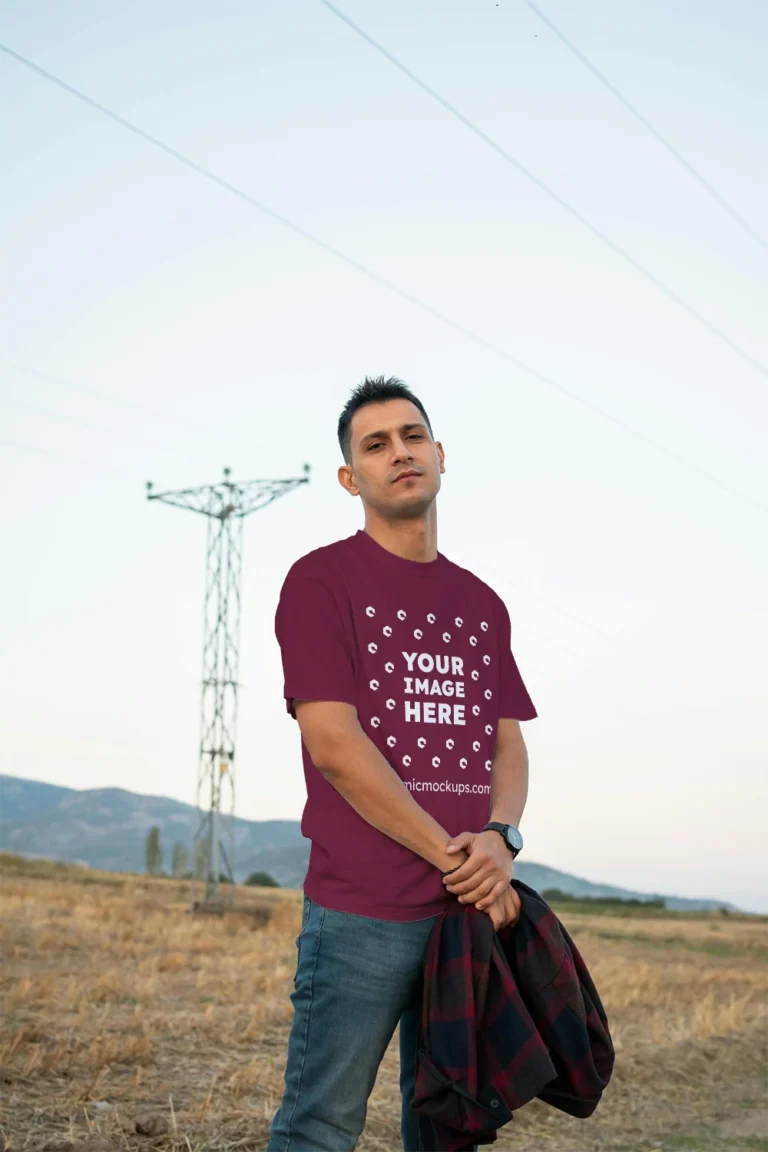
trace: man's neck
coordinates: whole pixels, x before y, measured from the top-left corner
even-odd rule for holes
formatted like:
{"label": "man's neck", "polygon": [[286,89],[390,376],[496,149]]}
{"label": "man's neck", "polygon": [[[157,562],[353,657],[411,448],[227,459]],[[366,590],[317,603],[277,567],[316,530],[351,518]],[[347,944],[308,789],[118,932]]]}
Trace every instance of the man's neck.
{"label": "man's neck", "polygon": [[423,563],[434,561],[437,557],[437,525],[436,512],[433,508],[425,517],[412,520],[388,521],[370,514],[366,515],[365,532],[382,547],[388,551],[405,559]]}

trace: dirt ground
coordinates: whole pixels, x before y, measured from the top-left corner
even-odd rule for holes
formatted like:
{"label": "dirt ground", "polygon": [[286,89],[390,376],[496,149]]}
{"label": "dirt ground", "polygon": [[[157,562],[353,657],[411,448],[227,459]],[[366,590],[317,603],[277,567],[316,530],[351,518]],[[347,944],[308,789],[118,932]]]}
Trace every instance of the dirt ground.
{"label": "dirt ground", "polygon": [[[60,1152],[135,1152],[159,1148],[172,1152],[256,1152],[266,1147],[269,1127],[281,1095],[301,899],[300,892],[238,889],[237,898],[266,908],[264,915],[191,916],[189,886],[178,882],[18,864],[5,858],[0,886],[2,935],[0,1075],[0,1148]],[[584,954],[606,1007],[617,1053],[615,1074],[593,1118],[576,1121],[537,1101],[520,1110],[495,1142],[499,1152],[645,1152],[654,1148],[678,1152],[768,1152],[768,919],[762,917],[687,916],[634,919],[563,911],[560,915]],[[399,1149],[397,1036],[380,1068],[359,1152]]]}

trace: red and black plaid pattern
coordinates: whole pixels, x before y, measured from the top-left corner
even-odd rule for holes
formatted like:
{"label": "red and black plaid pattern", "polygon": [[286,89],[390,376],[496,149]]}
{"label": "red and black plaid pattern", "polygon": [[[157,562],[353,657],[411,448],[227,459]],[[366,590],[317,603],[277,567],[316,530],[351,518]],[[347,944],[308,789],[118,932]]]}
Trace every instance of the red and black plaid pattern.
{"label": "red and black plaid pattern", "polygon": [[521,899],[521,916],[516,924],[496,934],[487,913],[456,903],[440,917],[431,934],[424,960],[424,993],[413,1110],[418,1116],[423,1152],[465,1152],[476,1145],[494,1142],[496,1130],[511,1120],[514,1111],[536,1097],[573,1116],[585,1118],[593,1113],[613,1071],[614,1051],[603,1006],[577,946],[545,901],[531,888],[515,879],[511,880]]}

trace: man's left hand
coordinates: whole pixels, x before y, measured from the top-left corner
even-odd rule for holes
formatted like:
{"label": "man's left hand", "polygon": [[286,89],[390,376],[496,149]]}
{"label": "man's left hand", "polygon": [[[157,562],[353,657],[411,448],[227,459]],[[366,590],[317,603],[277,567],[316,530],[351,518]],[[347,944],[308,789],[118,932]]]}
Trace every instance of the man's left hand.
{"label": "man's left hand", "polygon": [[454,872],[442,879],[448,891],[458,896],[462,904],[472,903],[480,910],[485,910],[509,887],[513,871],[513,855],[498,832],[490,830],[478,833],[463,833],[452,839],[446,849],[449,855],[461,849],[468,853],[468,859]]}

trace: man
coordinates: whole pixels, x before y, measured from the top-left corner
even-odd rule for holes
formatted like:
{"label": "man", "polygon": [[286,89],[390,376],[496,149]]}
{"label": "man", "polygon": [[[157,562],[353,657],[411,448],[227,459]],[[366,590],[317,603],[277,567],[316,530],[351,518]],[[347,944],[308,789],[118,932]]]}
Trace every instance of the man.
{"label": "man", "polygon": [[275,621],[282,655],[287,709],[300,725],[308,797],[301,828],[312,845],[306,879],[283,1100],[272,1125],[268,1152],[346,1152],[356,1147],[379,1066],[399,1021],[403,1147],[408,1152],[419,1150],[417,1119],[411,1112],[424,953],[434,923],[453,899],[474,905],[488,914],[497,930],[517,921],[520,900],[510,884],[514,855],[523,842],[517,829],[527,798],[528,760],[519,722],[537,716],[510,649],[510,619],[502,600],[482,581],[438,552],[436,500],[446,462],[423,405],[400,380],[366,379],[349,398],[338,423],[338,436],[344,459],[337,478],[347,493],[362,500],[365,530],[309,553],[293,565],[284,582]]}

